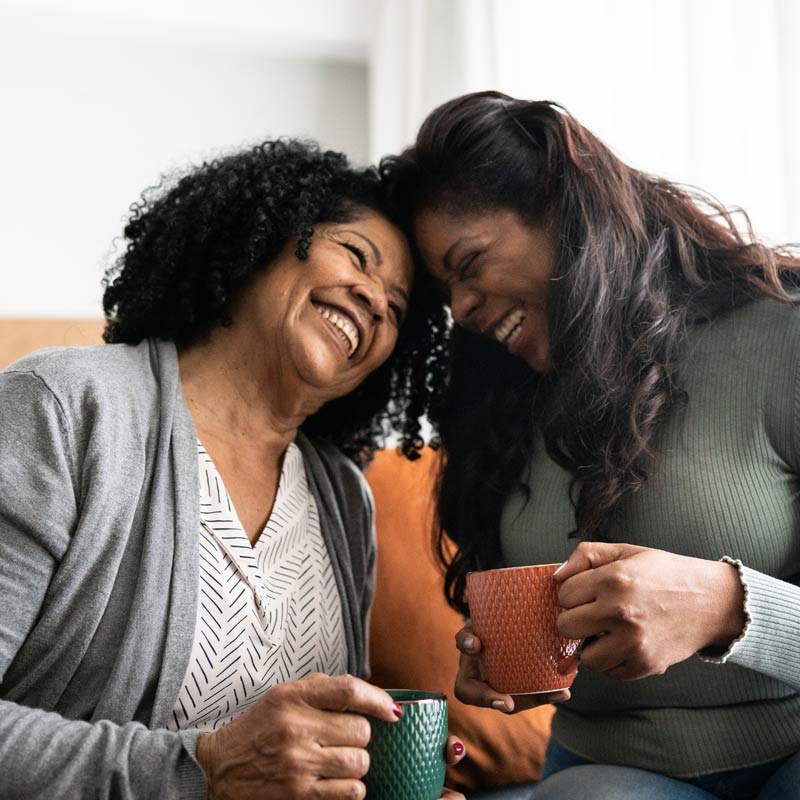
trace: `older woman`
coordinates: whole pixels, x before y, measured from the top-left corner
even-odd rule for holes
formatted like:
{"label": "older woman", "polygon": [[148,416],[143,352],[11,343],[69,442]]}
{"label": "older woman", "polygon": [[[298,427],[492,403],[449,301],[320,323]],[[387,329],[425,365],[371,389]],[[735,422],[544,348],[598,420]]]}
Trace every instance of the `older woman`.
{"label": "older woman", "polygon": [[[385,692],[361,680],[367,673],[366,621],[372,593],[374,551],[370,495],[358,468],[390,425],[399,431],[408,453],[420,446],[418,419],[431,402],[429,372],[437,370],[444,319],[414,280],[411,253],[386,204],[375,172],[351,170],[344,157],[298,141],[276,141],[202,166],[137,205],[125,230],[127,248],[107,278],[105,346],[41,351],[16,363],[0,374],[0,793],[5,797],[353,797],[362,795],[369,727],[363,713],[393,722],[402,712]],[[456,761],[464,746],[451,740],[448,755]]]}
{"label": "older woman", "polygon": [[466,614],[465,575],[472,569],[567,561],[558,574],[561,634],[585,640],[572,692],[516,698],[498,693],[482,679],[477,658],[481,643],[468,627],[457,637],[462,656],[455,692],[466,702],[507,712],[558,700],[543,781],[534,797],[604,800],[683,798],[690,800],[796,797],[800,783],[800,359],[800,256],[796,249],[771,247],[745,232],[709,197],[631,168],[559,106],[484,92],[458,98],[431,112],[411,149],[382,165],[413,220],[420,251],[449,302],[454,320],[452,369],[439,422],[446,455],[440,484],[439,519],[458,549],[443,548],[448,596]]}

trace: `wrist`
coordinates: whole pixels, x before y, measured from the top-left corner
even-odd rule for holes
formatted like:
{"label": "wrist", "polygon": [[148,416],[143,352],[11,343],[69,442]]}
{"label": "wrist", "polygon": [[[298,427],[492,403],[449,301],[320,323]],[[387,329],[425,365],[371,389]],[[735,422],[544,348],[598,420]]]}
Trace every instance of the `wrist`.
{"label": "wrist", "polygon": [[745,628],[747,621],[744,608],[744,591],[737,567],[733,564],[726,562],[713,562],[714,572],[713,580],[709,582],[712,597],[717,600],[709,605],[716,613],[709,629],[710,637],[702,649],[726,651],[732,642],[740,636]]}

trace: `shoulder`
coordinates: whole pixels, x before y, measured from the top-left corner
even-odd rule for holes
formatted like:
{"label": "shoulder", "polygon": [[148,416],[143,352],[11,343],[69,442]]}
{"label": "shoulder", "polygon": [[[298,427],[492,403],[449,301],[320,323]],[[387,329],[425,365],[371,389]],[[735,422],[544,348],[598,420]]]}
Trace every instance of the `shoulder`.
{"label": "shoulder", "polygon": [[785,336],[795,340],[800,338],[800,303],[783,302],[767,298],[761,298],[752,301],[715,319],[708,327],[712,337],[727,339],[731,334],[745,331],[754,336],[770,338]]}
{"label": "shoulder", "polygon": [[120,375],[142,367],[148,353],[148,343],[144,341],[138,345],[106,344],[77,347],[52,347],[33,352],[14,362],[5,369],[3,373],[26,373],[33,374],[53,385],[97,382],[112,381]]}
{"label": "shoulder", "polygon": [[762,297],[698,327],[693,336],[692,349],[710,356],[733,357],[737,363],[758,373],[763,378],[776,370],[780,372],[795,365],[800,353],[800,304],[782,302]]}
{"label": "shoulder", "polygon": [[156,393],[158,382],[158,368],[153,357],[153,346],[146,340],[137,345],[109,344],[81,347],[49,348],[32,353],[8,366],[0,375],[0,382],[38,386],[39,391],[50,394],[68,415],[88,406],[98,411],[106,402],[121,408],[142,404],[149,405],[146,399]]}

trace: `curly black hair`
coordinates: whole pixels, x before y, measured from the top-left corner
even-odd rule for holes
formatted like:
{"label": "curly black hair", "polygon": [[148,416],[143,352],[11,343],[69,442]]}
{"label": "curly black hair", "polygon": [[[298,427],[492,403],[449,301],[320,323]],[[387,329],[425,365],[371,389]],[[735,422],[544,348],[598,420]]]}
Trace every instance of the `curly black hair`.
{"label": "curly black hair", "polygon": [[[176,179],[144,191],[123,230],[127,249],[105,273],[103,305],[107,320],[103,338],[109,343],[137,343],[146,338],[173,340],[180,347],[204,340],[215,327],[231,325],[231,309],[250,280],[273,260],[290,241],[296,240],[298,258],[305,261],[317,223],[353,221],[366,209],[380,213],[406,232],[398,215],[389,202],[376,169],[353,169],[344,154],[323,150],[314,142],[281,138],[199,165]],[[413,460],[423,446],[420,419],[430,415],[446,372],[447,312],[425,272],[417,268],[408,311],[393,354],[351,394],[328,403],[303,423],[304,432],[332,442],[362,468],[392,432],[398,435],[402,452]]]}

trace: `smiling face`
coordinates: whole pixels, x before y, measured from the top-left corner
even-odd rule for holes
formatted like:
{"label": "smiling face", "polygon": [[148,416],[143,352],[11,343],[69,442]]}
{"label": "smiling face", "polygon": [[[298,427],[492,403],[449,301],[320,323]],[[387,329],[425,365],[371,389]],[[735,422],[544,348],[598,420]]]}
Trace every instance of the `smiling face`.
{"label": "smiling face", "polygon": [[256,351],[248,361],[265,365],[271,382],[287,392],[310,391],[314,404],[345,395],[355,388],[392,353],[407,307],[413,277],[413,264],[406,237],[382,215],[363,209],[351,222],[317,224],[305,262],[295,257],[296,242],[290,242],[271,264],[247,287],[233,315],[234,327],[246,332]]}
{"label": "smiling face", "polygon": [[551,369],[548,312],[549,289],[555,266],[556,250],[554,230],[546,226],[536,226],[526,223],[513,211],[504,209],[470,213],[458,213],[438,209],[419,212],[415,222],[415,235],[426,266],[444,288],[455,322],[471,331],[494,339],[505,345],[509,352],[521,358],[535,371],[542,373]]}

